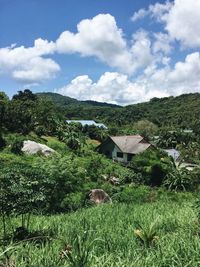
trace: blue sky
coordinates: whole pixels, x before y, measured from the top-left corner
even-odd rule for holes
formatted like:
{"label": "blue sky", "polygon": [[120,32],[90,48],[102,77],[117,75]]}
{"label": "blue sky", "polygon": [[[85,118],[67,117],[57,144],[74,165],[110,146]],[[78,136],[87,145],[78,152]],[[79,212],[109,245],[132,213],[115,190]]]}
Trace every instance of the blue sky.
{"label": "blue sky", "polygon": [[0,89],[10,96],[24,88],[29,88],[35,92],[47,91],[56,92],[83,100],[89,99],[125,105],[149,100],[153,97],[162,97],[200,91],[200,57],[199,53],[200,41],[200,0],[174,0],[169,1],[143,0],[53,0],[0,0]]}

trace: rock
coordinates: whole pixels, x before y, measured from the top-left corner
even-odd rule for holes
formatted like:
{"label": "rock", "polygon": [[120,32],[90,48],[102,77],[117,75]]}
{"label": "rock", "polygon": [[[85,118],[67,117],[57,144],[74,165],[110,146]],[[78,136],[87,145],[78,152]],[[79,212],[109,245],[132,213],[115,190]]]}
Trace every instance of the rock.
{"label": "rock", "polygon": [[105,203],[112,202],[111,198],[109,196],[104,190],[100,189],[94,189],[90,191],[89,196],[90,201],[96,204],[100,204]]}
{"label": "rock", "polygon": [[116,177],[114,177],[114,176],[110,178],[109,181],[112,185],[119,185],[120,183],[120,179]]}
{"label": "rock", "polygon": [[24,141],[23,144],[22,151],[28,154],[34,154],[41,153],[46,156],[48,156],[55,152],[56,151],[43,144],[38,143],[33,141],[27,140],[28,141]]}

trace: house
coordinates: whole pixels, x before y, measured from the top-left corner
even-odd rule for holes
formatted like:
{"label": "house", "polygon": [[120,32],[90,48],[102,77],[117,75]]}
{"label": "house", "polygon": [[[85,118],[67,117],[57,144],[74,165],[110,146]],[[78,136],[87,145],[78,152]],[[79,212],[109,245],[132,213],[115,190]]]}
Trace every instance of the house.
{"label": "house", "polygon": [[120,162],[126,163],[130,161],[134,155],[141,153],[153,146],[145,140],[142,136],[138,135],[130,135],[128,136],[111,136],[99,146],[99,152],[106,155],[109,158],[111,158]]}
{"label": "house", "polygon": [[93,120],[66,120],[67,123],[79,123],[84,127],[86,125],[91,126],[91,125],[101,128],[107,129],[107,127],[102,123],[97,123]]}

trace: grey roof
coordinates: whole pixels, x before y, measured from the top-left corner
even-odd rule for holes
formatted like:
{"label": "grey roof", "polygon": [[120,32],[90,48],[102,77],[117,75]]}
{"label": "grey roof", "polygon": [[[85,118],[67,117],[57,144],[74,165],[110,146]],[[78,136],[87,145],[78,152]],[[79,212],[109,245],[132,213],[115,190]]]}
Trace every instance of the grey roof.
{"label": "grey roof", "polygon": [[152,145],[151,144],[146,142],[142,136],[138,135],[131,135],[129,136],[112,136],[110,137],[111,139],[123,153],[136,154],[143,152],[148,148]]}
{"label": "grey roof", "polygon": [[178,150],[174,149],[164,149],[164,150],[168,155],[169,156],[173,157],[174,160],[177,160],[180,156],[180,152]]}
{"label": "grey roof", "polygon": [[90,126],[93,125],[97,127],[101,127],[105,129],[107,129],[107,127],[102,123],[97,123],[93,120],[66,120],[67,123],[79,123],[83,126],[88,125]]}

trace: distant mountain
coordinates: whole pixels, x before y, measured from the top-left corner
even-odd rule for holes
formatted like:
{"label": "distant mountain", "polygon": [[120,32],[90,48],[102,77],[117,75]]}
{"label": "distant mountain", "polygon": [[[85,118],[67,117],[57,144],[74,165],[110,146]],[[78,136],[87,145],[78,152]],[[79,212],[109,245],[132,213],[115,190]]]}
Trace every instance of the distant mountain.
{"label": "distant mountain", "polygon": [[37,93],[37,94],[39,97],[49,99],[55,103],[55,104],[60,106],[61,107],[65,107],[69,105],[78,106],[87,106],[104,107],[111,107],[116,108],[120,107],[119,105],[111,104],[103,102],[91,101],[93,100],[80,101],[76,99],[68,97],[69,96],[64,96],[57,93],[47,92],[48,93],[43,92],[45,93]]}

